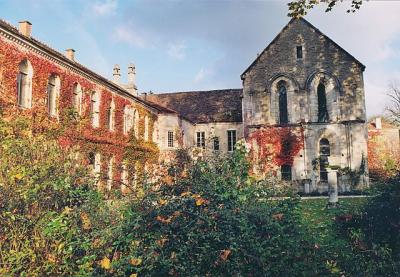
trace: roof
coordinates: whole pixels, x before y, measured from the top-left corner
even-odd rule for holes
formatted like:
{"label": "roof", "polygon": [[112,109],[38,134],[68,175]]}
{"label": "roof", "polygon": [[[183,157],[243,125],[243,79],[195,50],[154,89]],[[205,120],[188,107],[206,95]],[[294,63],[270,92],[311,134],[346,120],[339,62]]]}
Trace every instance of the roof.
{"label": "roof", "polygon": [[52,48],[46,44],[32,37],[28,37],[21,34],[17,28],[4,20],[0,19],[0,28],[2,28],[21,40],[27,42],[45,52],[50,54],[65,64],[71,66],[95,79],[104,85],[117,91],[123,96],[128,97],[137,101],[145,106],[159,110],[157,107],[154,107],[140,98],[131,94],[124,88],[118,85],[104,77],[91,70],[79,63],[75,61],[68,59],[66,56]]}
{"label": "roof", "polygon": [[319,34],[323,36],[329,41],[342,51],[360,65],[363,71],[365,70],[365,65],[364,65],[352,55],[344,49],[334,41],[322,32],[308,21],[301,17],[302,18],[292,18],[289,22],[278,34],[264,50],[257,57],[250,65],[241,75],[241,79],[244,79],[244,75],[253,67],[264,53],[269,50],[269,49],[279,38],[282,32],[289,28],[290,24],[294,22],[295,20],[299,20],[307,25],[311,28],[313,29]]}
{"label": "roof", "polygon": [[152,94],[145,96],[146,101],[152,102],[177,112],[182,116],[195,123],[226,122],[242,122],[242,89],[224,89],[222,90],[198,91]]}

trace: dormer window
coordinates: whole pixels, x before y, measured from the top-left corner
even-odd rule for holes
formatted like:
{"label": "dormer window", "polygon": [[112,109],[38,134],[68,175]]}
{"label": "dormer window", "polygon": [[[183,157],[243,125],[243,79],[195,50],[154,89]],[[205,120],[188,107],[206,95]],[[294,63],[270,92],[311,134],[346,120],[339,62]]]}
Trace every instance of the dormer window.
{"label": "dormer window", "polygon": [[303,46],[299,45],[301,46],[297,46],[296,49],[296,53],[297,59],[303,59]]}

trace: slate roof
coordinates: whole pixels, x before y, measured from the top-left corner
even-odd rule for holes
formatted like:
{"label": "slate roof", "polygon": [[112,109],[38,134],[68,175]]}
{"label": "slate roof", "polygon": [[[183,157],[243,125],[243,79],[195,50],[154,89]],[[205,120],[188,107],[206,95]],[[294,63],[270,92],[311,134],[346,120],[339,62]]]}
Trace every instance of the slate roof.
{"label": "slate roof", "polygon": [[185,118],[194,123],[227,122],[242,122],[242,89],[222,89],[224,90],[197,91],[151,94],[145,96],[145,100],[162,106],[175,111]]}

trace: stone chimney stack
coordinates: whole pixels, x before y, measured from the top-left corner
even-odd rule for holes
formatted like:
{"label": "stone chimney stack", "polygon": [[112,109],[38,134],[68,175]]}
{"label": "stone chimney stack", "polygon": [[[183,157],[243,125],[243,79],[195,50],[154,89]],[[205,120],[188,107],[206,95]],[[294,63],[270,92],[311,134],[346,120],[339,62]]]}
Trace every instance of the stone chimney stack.
{"label": "stone chimney stack", "polygon": [[23,21],[19,22],[19,32],[23,35],[27,37],[31,37],[32,25],[29,21]]}
{"label": "stone chimney stack", "polygon": [[135,65],[132,63],[131,62],[128,66],[128,86],[133,87],[135,87],[136,71]]}
{"label": "stone chimney stack", "polygon": [[378,130],[382,129],[382,122],[380,117],[378,117],[375,119],[375,123],[376,129],[380,129]]}
{"label": "stone chimney stack", "polygon": [[120,79],[121,75],[120,70],[120,66],[117,64],[116,63],[113,69],[113,82],[117,84],[120,84]]}
{"label": "stone chimney stack", "polygon": [[75,61],[75,50],[71,48],[70,49],[66,49],[65,51],[65,55],[69,60],[74,61]]}

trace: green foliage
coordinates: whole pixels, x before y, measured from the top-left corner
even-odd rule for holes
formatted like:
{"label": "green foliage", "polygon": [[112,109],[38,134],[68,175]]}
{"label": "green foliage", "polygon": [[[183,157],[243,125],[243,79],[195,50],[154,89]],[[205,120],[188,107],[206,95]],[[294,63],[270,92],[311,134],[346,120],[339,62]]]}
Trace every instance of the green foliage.
{"label": "green foliage", "polygon": [[113,262],[112,275],[122,275],[137,274],[147,276],[180,275],[185,276],[285,276],[312,275],[316,272],[326,272],[326,266],[313,264],[314,254],[314,245],[302,239],[298,209],[299,198],[292,195],[285,199],[271,199],[272,192],[263,182],[250,179],[248,175],[248,167],[243,151],[237,151],[231,156],[219,161],[201,160],[196,162],[191,166],[187,177],[178,179],[174,184],[160,186],[149,191],[142,200],[131,204],[124,216],[125,220],[115,245],[117,251],[121,251],[121,259]]}
{"label": "green foliage", "polygon": [[89,274],[98,256],[104,251],[104,247],[97,250],[92,246],[94,239],[105,236],[103,230],[105,226],[109,226],[108,211],[100,195],[90,187],[91,179],[86,168],[79,166],[75,159],[72,151],[67,151],[60,148],[57,141],[45,134],[32,136],[30,129],[30,122],[24,119],[16,118],[8,122],[0,119],[0,275],[27,276]]}
{"label": "green foliage", "polygon": [[[288,16],[296,18],[304,16],[308,13],[308,11],[312,9],[316,6],[322,3],[326,4],[325,12],[330,12],[336,5],[339,2],[338,0],[327,0],[323,1],[319,0],[294,0],[288,3],[289,11]],[[360,9],[363,1],[361,0],[351,0],[350,8],[348,10],[347,8],[347,13],[353,13]],[[339,1],[342,2],[343,2],[343,0]]]}

